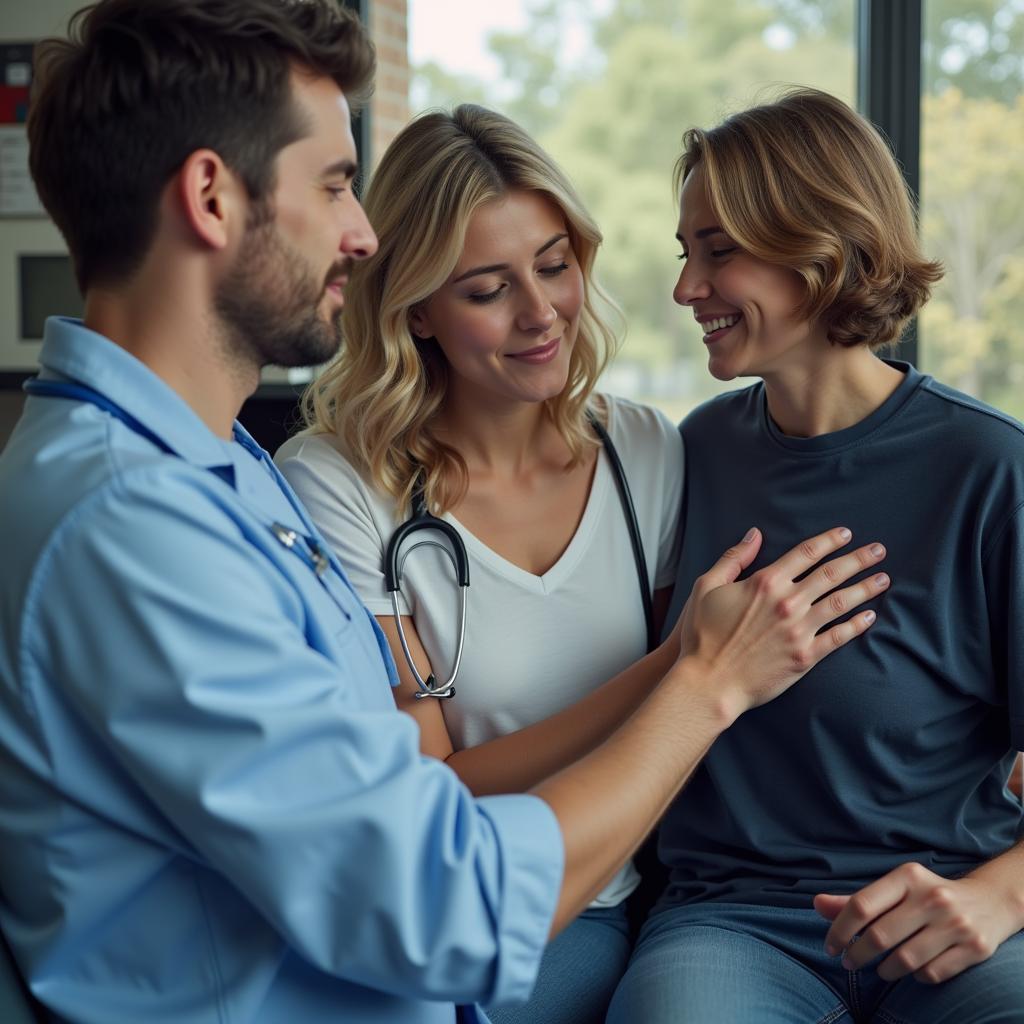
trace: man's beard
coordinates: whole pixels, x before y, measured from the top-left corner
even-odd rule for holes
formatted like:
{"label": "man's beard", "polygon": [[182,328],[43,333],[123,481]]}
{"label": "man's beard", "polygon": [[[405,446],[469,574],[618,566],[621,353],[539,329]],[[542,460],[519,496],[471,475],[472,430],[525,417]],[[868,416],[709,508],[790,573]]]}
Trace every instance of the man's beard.
{"label": "man's beard", "polygon": [[334,265],[322,281],[316,281],[301,253],[282,241],[273,218],[265,213],[248,223],[240,254],[215,296],[215,306],[229,353],[261,368],[267,365],[290,367],[314,366],[325,362],[335,355],[341,343],[340,323],[341,309],[336,310],[329,322],[320,311],[328,282],[344,273],[345,266]]}

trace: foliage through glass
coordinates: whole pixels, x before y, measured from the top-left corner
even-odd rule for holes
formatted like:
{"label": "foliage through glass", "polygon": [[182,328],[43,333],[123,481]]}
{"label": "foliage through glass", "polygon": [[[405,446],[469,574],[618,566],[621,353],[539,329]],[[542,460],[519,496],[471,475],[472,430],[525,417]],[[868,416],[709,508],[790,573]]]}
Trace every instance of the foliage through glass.
{"label": "foliage through glass", "polygon": [[[699,328],[671,299],[678,247],[674,239],[677,210],[669,179],[685,128],[706,126],[788,84],[814,85],[853,103],[855,96],[855,0],[614,0],[599,6],[584,0],[532,0],[524,32],[492,32],[487,44],[504,72],[500,81],[487,83],[459,73],[457,53],[443,67],[431,63],[414,69],[414,98],[419,108],[473,100],[502,110],[532,132],[567,169],[606,236],[597,274],[627,314],[626,343],[601,386],[658,406],[675,418],[724,387],[708,375]],[[921,226],[925,252],[944,261],[948,273],[921,317],[921,363],[925,370],[1020,417],[1024,414],[1024,75],[1024,0],[926,0],[923,60]],[[566,42],[583,25],[590,41],[582,54],[568,60]]]}

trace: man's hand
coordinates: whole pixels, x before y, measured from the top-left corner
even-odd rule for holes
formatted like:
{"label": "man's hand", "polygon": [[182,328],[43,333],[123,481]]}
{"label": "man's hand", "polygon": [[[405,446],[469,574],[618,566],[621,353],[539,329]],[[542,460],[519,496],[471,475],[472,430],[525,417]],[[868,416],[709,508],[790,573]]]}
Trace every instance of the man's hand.
{"label": "man's hand", "polygon": [[852,895],[817,895],[813,904],[820,915],[833,922],[827,934],[825,948],[830,955],[843,954],[843,964],[848,970],[858,969],[885,952],[891,951],[878,967],[878,975],[888,982],[912,974],[918,981],[933,984],[945,981],[971,966],[989,958],[1004,940],[1019,931],[1023,923],[1021,908],[991,880],[973,875],[951,880],[938,875],[919,864],[908,862]]}
{"label": "man's hand", "polygon": [[779,695],[820,660],[866,630],[874,620],[874,612],[862,612],[830,626],[835,619],[845,617],[859,605],[887,590],[890,578],[879,572],[849,587],[838,589],[848,580],[879,562],[886,555],[883,546],[875,542],[826,562],[822,560],[850,543],[851,531],[839,527],[809,539],[741,582],[734,582],[755,557],[762,541],[758,530],[751,530],[743,542],[726,552],[713,567],[696,581],[679,623],[681,654],[702,667],[698,675],[716,687],[730,705],[732,718]]}

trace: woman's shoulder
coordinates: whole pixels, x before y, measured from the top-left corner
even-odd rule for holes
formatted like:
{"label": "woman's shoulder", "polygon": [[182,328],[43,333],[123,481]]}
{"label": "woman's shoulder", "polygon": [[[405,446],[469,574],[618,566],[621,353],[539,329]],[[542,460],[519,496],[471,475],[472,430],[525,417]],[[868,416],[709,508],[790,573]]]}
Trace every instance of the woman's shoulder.
{"label": "woman's shoulder", "polygon": [[642,521],[646,520],[651,550],[662,550],[663,542],[671,543],[680,508],[685,471],[684,444],[678,429],[663,411],[633,400],[616,396],[604,395],[608,430],[623,466],[635,506]]}
{"label": "woman's shoulder", "polygon": [[334,435],[301,433],[287,440],[274,455],[274,463],[304,501],[312,491],[328,493],[337,501],[370,506],[377,512],[389,515],[393,512],[394,502],[368,482],[355,465],[341,450]]}
{"label": "woman's shoulder", "polygon": [[1013,416],[1000,410],[977,398],[943,383],[925,374],[922,378],[922,390],[945,407],[940,415],[931,407],[927,407],[927,414],[956,438],[959,444],[969,443],[978,449],[980,454],[986,449],[1000,458],[1010,455],[1019,459],[1024,453],[1024,424]]}
{"label": "woman's shoulder", "polygon": [[274,463],[287,475],[287,469],[299,466],[308,467],[317,473],[331,477],[336,476],[347,478],[354,477],[358,480],[359,476],[351,462],[347,459],[338,446],[336,438],[327,434],[313,434],[304,432],[290,438],[274,453]]}
{"label": "woman's shoulder", "polygon": [[648,447],[653,444],[673,450],[681,449],[682,443],[677,427],[662,410],[621,396],[602,394],[598,397],[604,412],[604,420],[614,443]]}

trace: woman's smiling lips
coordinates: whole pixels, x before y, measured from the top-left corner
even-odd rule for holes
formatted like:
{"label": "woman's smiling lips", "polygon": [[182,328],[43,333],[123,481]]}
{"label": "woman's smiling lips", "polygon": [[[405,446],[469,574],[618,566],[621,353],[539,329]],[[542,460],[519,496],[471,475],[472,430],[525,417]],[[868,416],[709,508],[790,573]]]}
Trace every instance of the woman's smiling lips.
{"label": "woman's smiling lips", "polygon": [[703,314],[696,317],[704,333],[703,341],[707,344],[713,343],[722,337],[743,318],[741,313],[723,313],[721,314]]}
{"label": "woman's smiling lips", "polygon": [[506,358],[512,358],[532,364],[543,364],[553,359],[557,353],[561,342],[561,335],[541,345],[521,352],[507,354]]}

